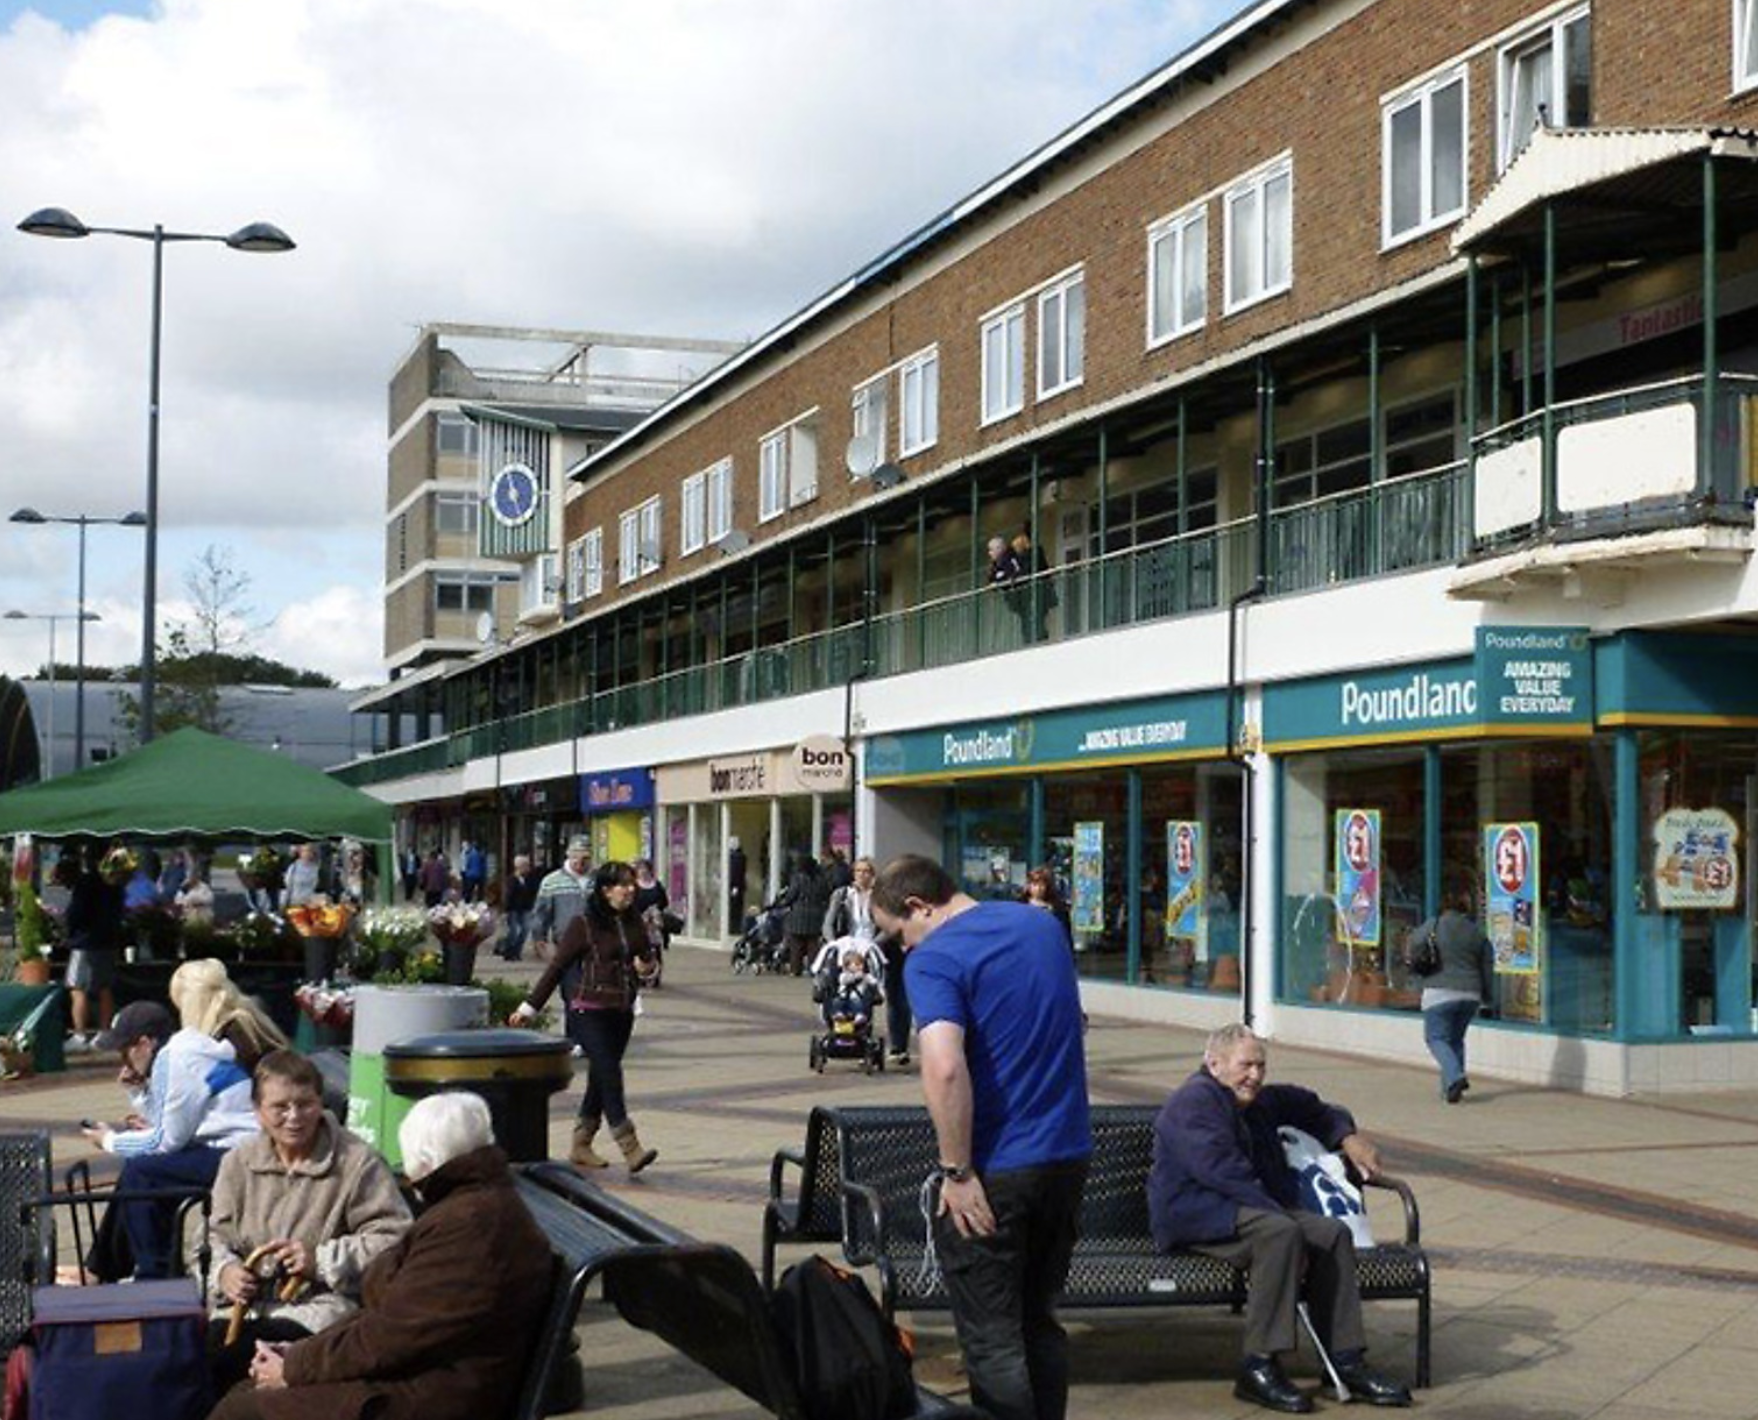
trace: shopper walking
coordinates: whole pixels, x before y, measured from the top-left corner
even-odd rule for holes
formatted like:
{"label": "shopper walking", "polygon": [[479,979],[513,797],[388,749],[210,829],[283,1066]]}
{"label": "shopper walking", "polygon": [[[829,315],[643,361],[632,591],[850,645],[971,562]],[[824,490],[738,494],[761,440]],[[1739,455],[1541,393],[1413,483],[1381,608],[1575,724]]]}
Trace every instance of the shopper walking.
{"label": "shopper walking", "polygon": [[787,885],[789,905],[784,925],[786,934],[789,969],[792,975],[799,976],[816,952],[821,940],[820,934],[829,903],[830,890],[817,862],[808,851],[800,850],[791,855],[789,879]]}
{"label": "shopper walking", "polygon": [[1475,884],[1463,875],[1449,887],[1444,911],[1412,931],[1406,943],[1406,960],[1423,981],[1421,1000],[1425,1043],[1439,1066],[1441,1096],[1449,1104],[1458,1104],[1471,1085],[1466,1070],[1466,1033],[1484,1002],[1493,998],[1493,948],[1472,915],[1475,904]]}
{"label": "shopper walking", "polygon": [[1073,961],[1051,916],[1019,903],[974,901],[935,861],[907,854],[886,864],[874,885],[873,910],[880,930],[898,935],[907,951],[905,974],[917,1019],[924,1094],[940,1150],[932,1237],[945,1281],[976,1408],[997,1420],[1061,1420],[1067,1411],[1067,1340],[1053,1313],[1073,1249],[1091,1145],[1079,995]]}
{"label": "shopper walking", "polygon": [[496,953],[508,961],[519,961],[529,929],[531,912],[535,906],[542,878],[535,870],[529,855],[519,854],[514,856],[512,872],[505,881],[502,897],[504,935]]}
{"label": "shopper walking", "polygon": [[566,929],[549,964],[527,998],[512,1013],[508,1022],[517,1027],[531,1020],[570,969],[578,967],[577,982],[567,999],[566,1028],[570,1039],[583,1050],[588,1062],[588,1081],[575,1126],[570,1160],[579,1167],[604,1168],[608,1162],[593,1149],[593,1139],[606,1122],[631,1174],[639,1172],[655,1160],[657,1152],[643,1146],[626,1111],[622,1062],[635,1021],[634,1008],[640,987],[658,969],[643,922],[633,909],[637,878],[627,863],[609,862],[598,869],[584,911]]}

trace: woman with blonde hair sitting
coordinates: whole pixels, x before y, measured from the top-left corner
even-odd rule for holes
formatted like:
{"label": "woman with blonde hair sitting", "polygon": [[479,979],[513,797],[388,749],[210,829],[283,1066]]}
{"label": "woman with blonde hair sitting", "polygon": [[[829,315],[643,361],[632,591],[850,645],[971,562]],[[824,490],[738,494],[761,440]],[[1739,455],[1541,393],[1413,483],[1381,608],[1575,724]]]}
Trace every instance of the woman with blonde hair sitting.
{"label": "woman with blonde hair sitting", "polygon": [[230,979],[224,964],[216,959],[203,959],[183,963],[172,975],[169,985],[169,997],[183,1027],[196,1030],[232,1045],[239,1066],[248,1076],[265,1053],[290,1046],[287,1037],[254,1000],[244,995]]}

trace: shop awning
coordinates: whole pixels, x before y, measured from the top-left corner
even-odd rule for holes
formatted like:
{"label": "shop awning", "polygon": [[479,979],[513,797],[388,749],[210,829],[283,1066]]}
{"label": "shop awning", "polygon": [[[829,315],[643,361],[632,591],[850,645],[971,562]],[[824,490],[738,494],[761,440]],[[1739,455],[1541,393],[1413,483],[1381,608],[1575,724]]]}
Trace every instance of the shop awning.
{"label": "shop awning", "polygon": [[1540,129],[1454,233],[1451,246],[1458,253],[1511,250],[1537,241],[1542,233],[1543,211],[1547,202],[1565,207],[1571,248],[1596,228],[1623,229],[1627,241],[1630,218],[1677,217],[1701,210],[1703,188],[1699,164],[1683,161],[1707,155],[1748,160],[1758,159],[1758,133],[1724,128]]}
{"label": "shop awning", "polygon": [[287,758],[187,727],[128,754],[61,779],[0,793],[0,836],[27,832],[42,837],[206,838],[224,840],[349,837],[378,843],[392,838],[392,813],[387,804]]}

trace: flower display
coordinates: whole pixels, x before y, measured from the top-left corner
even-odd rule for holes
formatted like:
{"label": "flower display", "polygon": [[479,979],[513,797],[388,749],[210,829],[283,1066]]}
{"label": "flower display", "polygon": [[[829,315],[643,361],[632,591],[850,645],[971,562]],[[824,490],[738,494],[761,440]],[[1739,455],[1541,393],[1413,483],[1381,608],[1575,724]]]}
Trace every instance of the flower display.
{"label": "flower display", "polygon": [[281,884],[286,864],[281,855],[272,847],[266,844],[260,846],[252,852],[240,856],[237,871],[241,882],[248,888],[277,889]]}
{"label": "flower display", "polygon": [[429,940],[429,926],[426,914],[422,909],[403,907],[381,908],[368,908],[354,920],[354,936],[358,952],[357,975],[380,981],[390,979],[401,972],[410,954]]}
{"label": "flower display", "polygon": [[481,903],[453,903],[433,908],[426,914],[429,927],[442,944],[464,947],[475,947],[492,935],[495,924],[494,913]]}
{"label": "flower display", "polygon": [[351,903],[333,903],[321,895],[310,902],[287,907],[284,912],[285,919],[302,937],[338,938],[346,932],[355,909]]}
{"label": "flower display", "polygon": [[137,870],[139,863],[137,855],[125,845],[117,845],[108,850],[100,862],[98,871],[101,878],[109,884],[118,885],[126,883]]}
{"label": "flower display", "polygon": [[300,1010],[317,1025],[345,1029],[352,1024],[354,1009],[354,998],[352,990],[321,983],[305,982],[295,990],[295,1000]]}

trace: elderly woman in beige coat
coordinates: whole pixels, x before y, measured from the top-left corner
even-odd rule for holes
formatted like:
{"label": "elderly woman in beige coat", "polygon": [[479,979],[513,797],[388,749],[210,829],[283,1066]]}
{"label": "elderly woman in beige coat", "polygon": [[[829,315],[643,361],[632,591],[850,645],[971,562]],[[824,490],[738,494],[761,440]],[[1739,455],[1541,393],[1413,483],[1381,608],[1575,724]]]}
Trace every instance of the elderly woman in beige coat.
{"label": "elderly woman in beige coat", "polygon": [[[412,1222],[410,1213],[382,1156],[344,1129],[322,1108],[322,1078],[308,1059],[292,1051],[278,1050],[263,1056],[253,1076],[253,1097],[262,1133],[227,1153],[214,1185],[211,1227],[210,1299],[219,1318],[208,1332],[218,1394],[246,1376],[257,1341],[293,1341],[330,1327],[359,1309],[362,1276],[368,1263],[403,1237]],[[242,1307],[243,1323],[228,1340],[227,1318]]]}

